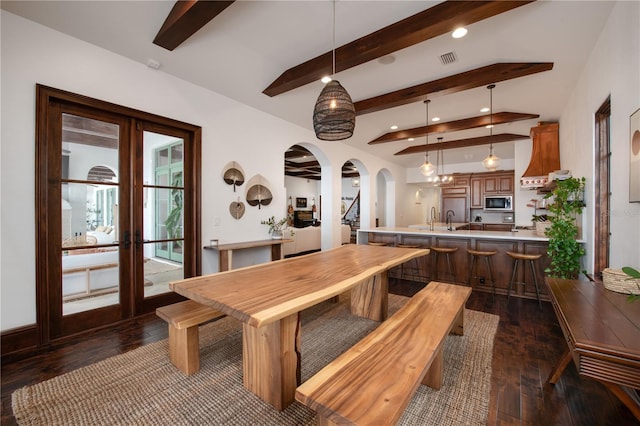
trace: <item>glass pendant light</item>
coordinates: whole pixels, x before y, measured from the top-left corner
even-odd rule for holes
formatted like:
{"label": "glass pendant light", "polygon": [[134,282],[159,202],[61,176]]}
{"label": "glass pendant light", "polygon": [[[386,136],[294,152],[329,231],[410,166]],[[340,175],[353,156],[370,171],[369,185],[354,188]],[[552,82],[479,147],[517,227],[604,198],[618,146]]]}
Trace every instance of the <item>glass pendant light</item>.
{"label": "glass pendant light", "polygon": [[490,126],[489,124],[490,132],[490,151],[488,156],[484,159],[482,163],[485,169],[487,169],[491,171],[495,171],[500,165],[500,158],[494,155],[493,149],[492,138],[493,123],[492,118],[493,118],[492,107],[492,91],[496,84],[492,84],[486,87],[490,90]]}
{"label": "glass pendant light", "polygon": [[438,149],[437,153],[438,157],[437,165],[438,171],[438,176],[436,177],[436,181],[444,184],[449,182],[453,179],[451,176],[447,176],[444,171],[444,155],[443,150],[440,146],[443,141],[443,137],[438,137]]}
{"label": "glass pendant light", "polygon": [[[330,79],[322,90],[316,102],[313,113],[313,124],[316,137],[321,140],[333,141],[342,140],[350,138],[353,134],[355,126],[355,108],[349,94],[337,80]],[[333,2],[333,58],[332,75],[335,75],[335,0]]]}
{"label": "glass pendant light", "polygon": [[429,122],[428,115],[429,117],[428,110],[428,106],[431,100],[425,100],[424,102],[426,106],[426,125],[427,123],[426,132],[425,157],[425,161],[420,168],[421,174],[425,176],[430,176],[434,174],[435,168],[433,164],[429,161],[428,138],[428,128]]}

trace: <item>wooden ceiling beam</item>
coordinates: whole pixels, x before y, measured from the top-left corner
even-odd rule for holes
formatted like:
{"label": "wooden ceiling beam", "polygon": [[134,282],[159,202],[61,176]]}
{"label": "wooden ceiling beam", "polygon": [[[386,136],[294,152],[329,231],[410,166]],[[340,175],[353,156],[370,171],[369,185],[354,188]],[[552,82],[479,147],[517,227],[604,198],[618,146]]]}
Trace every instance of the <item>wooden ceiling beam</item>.
{"label": "wooden ceiling beam", "polygon": [[[527,4],[533,1],[468,1],[448,0],[335,49],[335,71],[339,72],[384,56],[394,52],[452,31],[459,26],[466,26]],[[280,76],[262,92],[271,97],[284,93],[312,82],[320,80],[323,76],[332,74],[333,54],[329,51],[283,72]]]}
{"label": "wooden ceiling beam", "polygon": [[428,134],[450,132],[470,129],[487,126],[492,122],[494,125],[498,124],[502,124],[524,120],[539,118],[538,114],[508,112],[494,113],[492,118],[488,115],[479,116],[458,120],[424,126],[387,133],[369,142],[370,145],[382,143],[393,142],[413,138],[421,137]]}
{"label": "wooden ceiling beam", "polygon": [[172,51],[200,29],[234,2],[234,0],[228,1],[184,0],[179,0],[174,5],[162,26],[153,41],[153,43],[166,49]]}
{"label": "wooden ceiling beam", "polygon": [[425,101],[429,95],[438,96],[450,94],[495,83],[550,70],[554,67],[552,62],[543,62],[539,63],[497,63],[410,87],[374,97],[355,102],[356,115],[361,115],[407,104]]}
{"label": "wooden ceiling beam", "polygon": [[423,154],[427,151],[431,152],[440,149],[444,150],[448,149],[463,148],[482,145],[486,145],[493,143],[511,142],[517,140],[528,139],[529,135],[523,135],[504,133],[506,134],[498,134],[491,136],[486,136],[435,143],[431,143],[428,145],[421,145],[408,147],[394,154],[395,155]]}

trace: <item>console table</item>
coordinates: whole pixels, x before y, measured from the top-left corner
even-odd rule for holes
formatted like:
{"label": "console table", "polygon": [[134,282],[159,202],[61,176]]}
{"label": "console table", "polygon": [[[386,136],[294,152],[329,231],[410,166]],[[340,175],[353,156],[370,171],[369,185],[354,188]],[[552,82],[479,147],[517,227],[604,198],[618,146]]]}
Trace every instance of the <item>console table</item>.
{"label": "console table", "polygon": [[232,269],[232,258],[233,250],[237,250],[267,246],[271,246],[271,260],[279,260],[283,258],[282,244],[292,242],[294,241],[291,239],[266,239],[264,240],[250,241],[234,243],[219,244],[215,246],[205,246],[204,249],[219,250],[219,271],[222,272]]}
{"label": "console table", "polygon": [[627,303],[626,295],[606,290],[601,282],[592,282],[547,278],[546,282],[549,289],[551,301],[563,333],[568,344],[568,348],[550,374],[548,382],[554,384],[558,381],[565,367],[573,359],[579,374],[595,379],[603,384],[630,409],[636,418],[640,421],[640,399],[636,391],[640,386],[640,302]]}

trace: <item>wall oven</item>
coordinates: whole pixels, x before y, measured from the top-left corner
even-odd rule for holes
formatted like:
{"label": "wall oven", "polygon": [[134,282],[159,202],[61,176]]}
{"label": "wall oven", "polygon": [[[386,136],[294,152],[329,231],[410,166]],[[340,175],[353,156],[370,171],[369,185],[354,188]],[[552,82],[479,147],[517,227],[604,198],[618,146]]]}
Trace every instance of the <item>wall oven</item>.
{"label": "wall oven", "polygon": [[494,196],[484,196],[484,211],[513,211],[513,207],[512,202],[514,197],[510,195],[498,195]]}

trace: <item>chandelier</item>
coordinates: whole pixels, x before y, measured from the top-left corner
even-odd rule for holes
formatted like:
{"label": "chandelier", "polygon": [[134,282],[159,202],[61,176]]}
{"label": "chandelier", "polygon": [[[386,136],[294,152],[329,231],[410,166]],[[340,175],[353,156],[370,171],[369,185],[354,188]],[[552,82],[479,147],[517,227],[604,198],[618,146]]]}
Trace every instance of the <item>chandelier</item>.
{"label": "chandelier", "polygon": [[442,137],[437,137],[438,143],[437,155],[436,170],[437,175],[431,180],[437,185],[445,184],[450,183],[453,179],[453,177],[445,174],[444,167],[444,157],[443,150],[441,146],[443,139]]}

